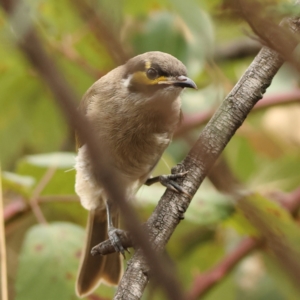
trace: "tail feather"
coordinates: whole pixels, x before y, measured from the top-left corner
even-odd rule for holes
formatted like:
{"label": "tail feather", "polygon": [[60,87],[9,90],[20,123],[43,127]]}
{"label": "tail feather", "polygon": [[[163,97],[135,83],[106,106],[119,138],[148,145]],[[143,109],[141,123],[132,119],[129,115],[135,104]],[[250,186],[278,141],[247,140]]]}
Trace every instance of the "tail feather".
{"label": "tail feather", "polygon": [[[122,273],[122,259],[119,253],[115,253],[103,256],[99,255],[94,257],[90,254],[92,247],[105,240],[108,238],[107,233],[107,223],[105,210],[91,210],[89,214],[86,233],[87,235],[84,249],[83,251],[76,284],[76,292],[79,297],[83,297],[93,292],[99,285],[102,282],[109,285],[116,285],[119,283]],[[120,221],[117,215],[112,218],[116,227]]]}

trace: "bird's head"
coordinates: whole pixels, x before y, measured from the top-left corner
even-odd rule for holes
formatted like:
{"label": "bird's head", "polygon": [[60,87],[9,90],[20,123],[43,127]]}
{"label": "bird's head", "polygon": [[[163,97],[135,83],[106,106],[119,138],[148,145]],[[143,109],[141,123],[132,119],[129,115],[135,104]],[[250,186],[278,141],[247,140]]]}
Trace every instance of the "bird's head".
{"label": "bird's head", "polygon": [[163,52],[154,51],[152,52],[148,52],[131,58],[125,65],[125,71],[123,77],[122,84],[132,92],[135,93],[141,93],[151,98],[177,98],[182,90],[185,88],[191,88],[198,89],[194,81],[187,77],[187,73],[186,68],[183,63],[171,55]]}

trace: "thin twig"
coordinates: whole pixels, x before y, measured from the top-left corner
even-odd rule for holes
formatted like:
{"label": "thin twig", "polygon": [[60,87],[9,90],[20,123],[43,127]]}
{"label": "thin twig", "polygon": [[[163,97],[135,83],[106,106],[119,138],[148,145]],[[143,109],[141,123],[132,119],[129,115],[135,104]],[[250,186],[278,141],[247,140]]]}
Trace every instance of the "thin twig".
{"label": "thin twig", "polygon": [[1,266],[1,290],[2,300],[8,300],[8,292],[7,273],[7,264],[6,245],[5,224],[4,215],[4,211],[2,187],[1,169],[1,165],[0,167],[0,248],[1,260],[0,258]]}
{"label": "thin twig", "polygon": [[29,204],[32,209],[33,212],[39,223],[43,224],[47,224],[46,218],[44,216],[38,202],[38,197],[39,199],[40,195],[49,182],[51,180],[57,169],[57,167],[55,166],[51,166],[53,167],[48,168],[44,175],[35,188],[32,193],[32,195],[29,201]]}
{"label": "thin twig", "polygon": [[200,275],[195,277],[193,285],[190,290],[188,294],[188,300],[194,300],[198,299],[203,296],[208,292],[219,282],[225,278],[242,259],[248,255],[255,249],[262,244],[262,240],[251,238],[247,238],[239,244],[235,249],[235,250],[226,257],[222,259],[220,263],[210,270]]}

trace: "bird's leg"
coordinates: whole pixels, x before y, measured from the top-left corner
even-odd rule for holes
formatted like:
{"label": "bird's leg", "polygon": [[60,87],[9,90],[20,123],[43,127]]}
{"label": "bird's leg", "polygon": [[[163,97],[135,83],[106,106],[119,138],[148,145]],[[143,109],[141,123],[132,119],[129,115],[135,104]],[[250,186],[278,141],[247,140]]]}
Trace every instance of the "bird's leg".
{"label": "bird's leg", "polygon": [[122,254],[125,259],[125,250],[129,252],[128,250],[123,247],[122,242],[120,237],[126,233],[125,231],[114,227],[112,219],[112,213],[113,205],[112,201],[108,200],[107,199],[106,206],[107,217],[108,231],[108,235],[109,239],[115,250],[117,252]]}
{"label": "bird's leg", "polygon": [[192,196],[187,192],[177,183],[174,181],[178,178],[181,178],[185,176],[188,172],[188,171],[176,174],[162,175],[150,178],[147,179],[145,183],[148,187],[149,186],[155,183],[159,182],[164,186],[168,188],[173,191],[177,192],[178,193],[182,193],[190,197]]}

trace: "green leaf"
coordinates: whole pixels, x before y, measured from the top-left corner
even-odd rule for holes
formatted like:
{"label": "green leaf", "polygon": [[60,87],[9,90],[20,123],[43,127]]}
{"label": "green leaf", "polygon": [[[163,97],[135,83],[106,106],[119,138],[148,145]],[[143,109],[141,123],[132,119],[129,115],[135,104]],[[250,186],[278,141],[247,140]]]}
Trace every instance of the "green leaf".
{"label": "green leaf", "polygon": [[267,238],[271,238],[270,234],[274,235],[273,238],[279,237],[280,241],[284,241],[296,251],[300,251],[300,234],[299,229],[289,212],[282,207],[277,203],[266,198],[259,194],[255,193],[246,197],[239,201],[237,205],[243,212],[249,221]]}
{"label": "green leaf", "polygon": [[189,39],[191,45],[189,59],[191,63],[191,67],[193,67],[194,59],[199,58],[199,52],[203,51],[202,55],[210,56],[213,52],[214,34],[214,30],[213,25],[209,16],[206,11],[203,10],[200,5],[193,0],[188,0],[184,1],[178,0],[173,0],[169,2],[172,5],[188,27],[189,28],[191,37]]}
{"label": "green leaf", "polygon": [[16,281],[16,300],[46,300],[63,299],[65,300],[72,299],[76,300],[74,284],[79,261],[80,252],[84,238],[84,230],[79,226],[69,223],[53,223],[49,225],[37,225],[31,228],[28,232],[25,239],[20,257],[19,268]]}
{"label": "green leaf", "polygon": [[260,233],[257,230],[249,221],[244,215],[242,210],[236,207],[236,211],[230,216],[230,218],[225,219],[223,223],[222,221],[222,226],[226,228],[226,227],[230,227],[234,228],[237,232],[239,234],[243,236],[244,235],[248,235],[254,237],[260,237]]}
{"label": "green leaf", "polygon": [[215,191],[211,191],[202,189],[196,193],[192,202],[190,206],[185,215],[187,219],[201,225],[210,225],[219,223],[224,220],[230,217],[234,211],[233,204],[229,197]]}
{"label": "green leaf", "polygon": [[25,157],[24,161],[28,162],[27,163],[35,166],[47,168],[52,167],[63,169],[73,168],[75,164],[75,154],[73,153],[61,152],[54,152],[52,153],[41,154],[35,155],[29,155]]}
{"label": "green leaf", "polygon": [[145,22],[134,36],[133,41],[136,53],[141,53],[149,51],[160,51],[172,54],[179,59],[184,62],[187,60],[187,42],[184,36],[179,29],[178,19],[175,15],[165,11],[159,11],[152,14]]}
{"label": "green leaf", "polygon": [[[274,263],[274,258],[269,255],[267,254],[269,253],[264,253],[263,257],[265,266],[269,276],[272,279],[273,283],[273,290],[283,297],[279,299],[283,299],[296,300],[300,298],[296,296],[298,294],[292,283],[283,272],[281,267],[278,264]],[[273,299],[272,297],[268,297],[268,300],[269,299]]]}
{"label": "green leaf", "polygon": [[150,14],[148,13],[154,10],[162,9],[166,6],[167,2],[167,0],[153,0],[143,1],[129,0],[125,0],[127,1],[123,1],[123,12],[126,16],[127,14],[131,15],[140,16]]}
{"label": "green leaf", "polygon": [[2,174],[2,178],[3,186],[4,190],[9,189],[22,194],[27,196],[29,192],[35,183],[36,182],[34,177],[30,176],[20,175],[15,173],[9,172],[3,172]]}

